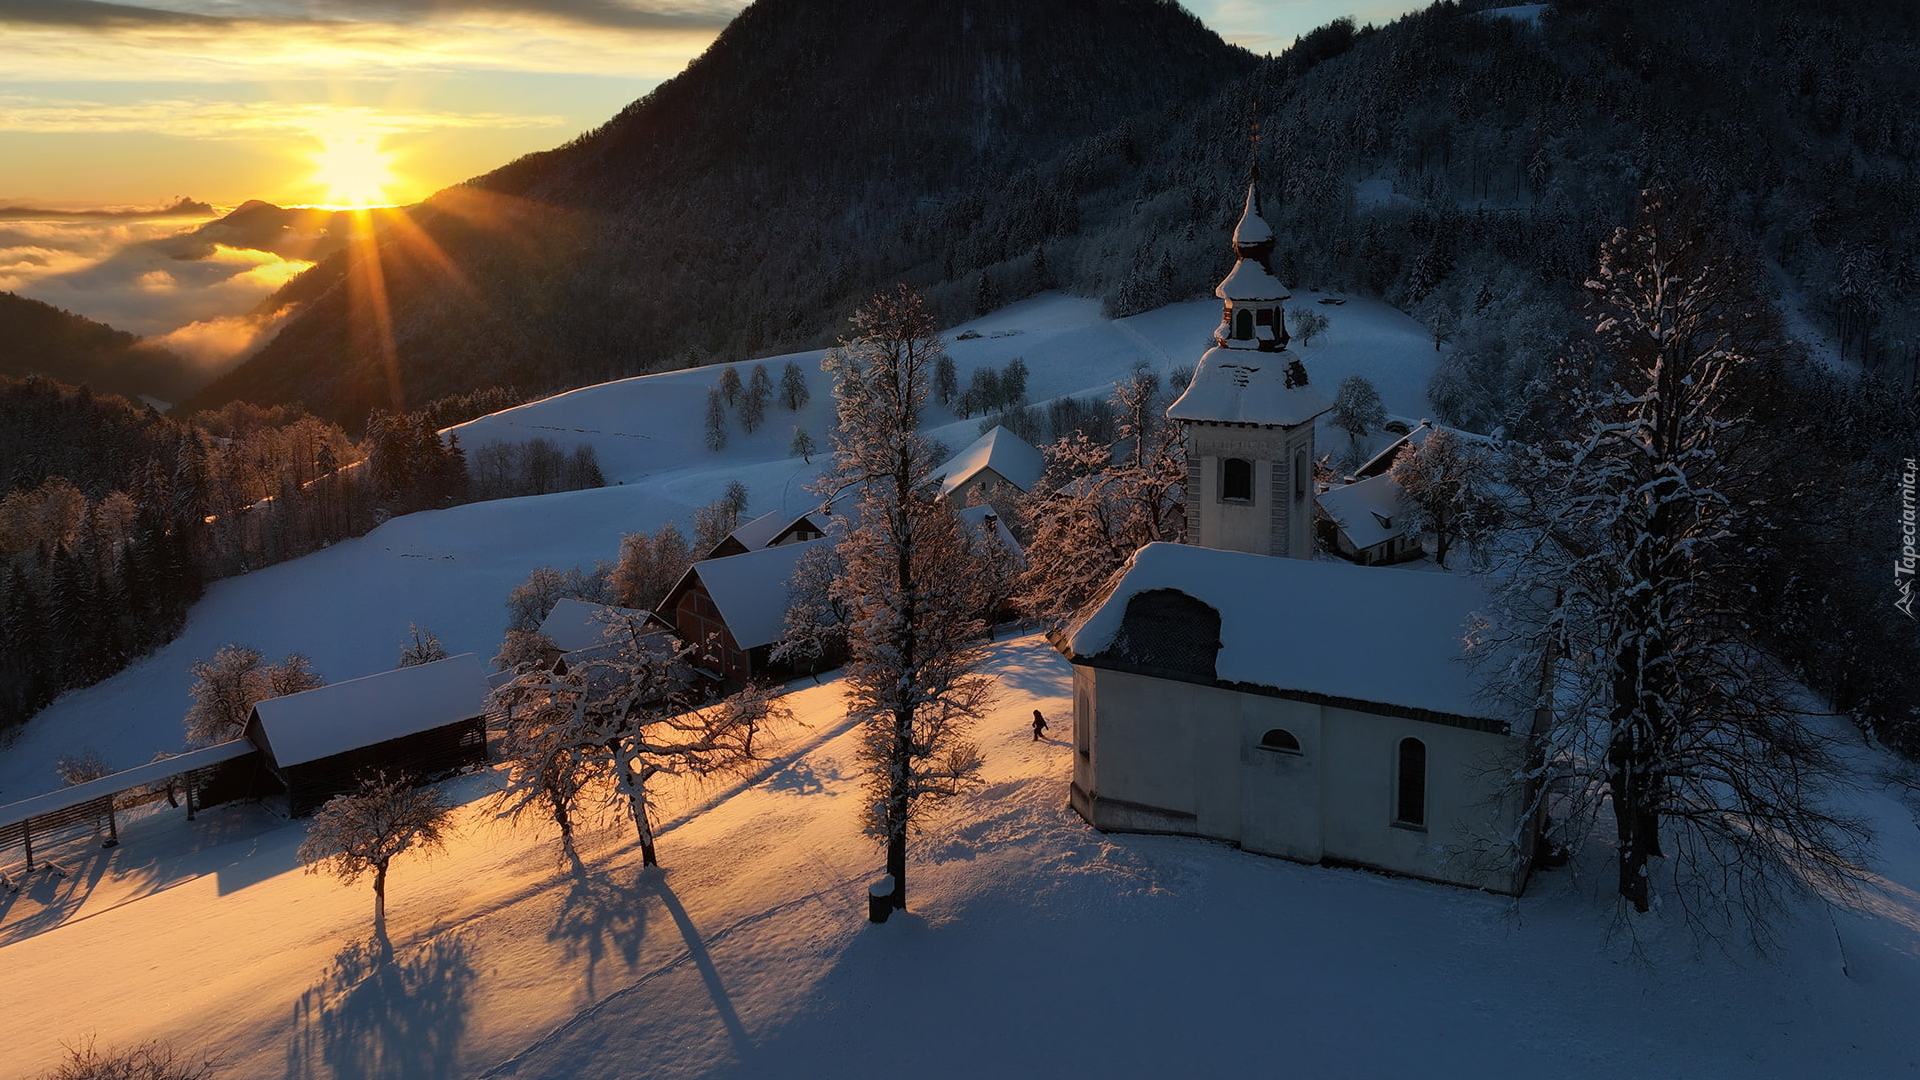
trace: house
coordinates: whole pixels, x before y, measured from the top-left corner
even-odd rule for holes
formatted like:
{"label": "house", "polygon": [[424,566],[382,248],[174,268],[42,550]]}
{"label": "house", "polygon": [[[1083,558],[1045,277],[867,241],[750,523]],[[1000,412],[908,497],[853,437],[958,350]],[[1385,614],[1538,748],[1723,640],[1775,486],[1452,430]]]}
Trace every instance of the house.
{"label": "house", "polygon": [[1336,548],[1340,554],[1362,565],[1377,565],[1417,558],[1423,553],[1420,541],[1406,526],[1407,517],[1400,503],[1401,488],[1390,475],[1379,474],[1349,484],[1335,486],[1319,495],[1318,500],[1332,522]]}
{"label": "house", "polygon": [[1056,639],[1072,663],[1076,726],[1072,804],[1093,826],[1106,830],[1189,834],[1233,842],[1248,850],[1302,861],[1361,866],[1510,894],[1522,891],[1532,831],[1522,822],[1523,794],[1502,782],[1525,764],[1529,730],[1487,705],[1462,654],[1470,622],[1487,605],[1478,583],[1462,576],[1267,557],[1172,544],[1141,548],[1107,595]]}
{"label": "house", "polygon": [[816,538],[698,562],[689,567],[660,604],[660,610],[683,640],[700,646],[712,642],[718,674],[730,682],[743,683],[768,671],[772,646],[783,636],[788,602],[788,582],[803,555],[831,540]]}
{"label": "house", "polygon": [[970,495],[977,490],[990,489],[995,483],[1006,483],[1022,492],[1030,491],[1039,481],[1045,469],[1044,457],[1039,450],[1004,427],[996,425],[931,473],[941,481],[941,496],[957,507],[966,507]]}
{"label": "house", "polygon": [[[1524,888],[1535,825],[1511,779],[1529,759],[1532,719],[1508,716],[1489,704],[1464,657],[1470,629],[1489,605],[1476,581],[1453,575],[1365,567],[1314,559],[1314,426],[1331,404],[1313,388],[1303,362],[1287,353],[1282,288],[1266,266],[1274,238],[1259,213],[1256,175],[1233,239],[1237,263],[1217,291],[1224,315],[1185,392],[1167,410],[1186,432],[1188,545],[1153,544],[1140,549],[1103,595],[1053,639],[1073,665],[1075,758],[1070,802],[1095,828],[1208,836],[1280,858],[1361,866],[1510,894]],[[1399,551],[1389,480],[1383,476],[1318,498],[1345,526],[1356,553]]]}
{"label": "house", "polygon": [[258,702],[247,724],[246,738],[261,750],[266,771],[283,788],[290,815],[304,816],[336,794],[354,791],[362,775],[377,770],[427,779],[486,761],[485,713],[489,686],[479,658],[469,653]]}
{"label": "house", "polygon": [[539,633],[554,641],[558,656],[603,645],[607,616],[638,616],[644,621],[656,619],[652,614],[643,610],[595,603],[571,597],[558,599],[539,628]]}
{"label": "house", "polygon": [[719,558],[780,545],[802,542],[825,535],[824,526],[814,520],[815,511],[796,516],[780,511],[772,511],[739,526],[703,557],[708,559]]}

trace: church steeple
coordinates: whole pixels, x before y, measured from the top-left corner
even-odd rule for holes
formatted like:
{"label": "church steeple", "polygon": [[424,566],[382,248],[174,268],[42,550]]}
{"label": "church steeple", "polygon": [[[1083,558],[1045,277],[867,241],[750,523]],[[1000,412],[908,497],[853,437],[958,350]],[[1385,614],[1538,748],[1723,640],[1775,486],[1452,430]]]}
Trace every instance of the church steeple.
{"label": "church steeple", "polygon": [[1284,350],[1290,339],[1285,327],[1282,303],[1291,296],[1270,270],[1269,259],[1276,243],[1273,230],[1261,215],[1256,168],[1248,186],[1244,210],[1231,240],[1237,257],[1234,268],[1215,290],[1215,295],[1225,302],[1222,319],[1214,335],[1218,347],[1270,352]]}

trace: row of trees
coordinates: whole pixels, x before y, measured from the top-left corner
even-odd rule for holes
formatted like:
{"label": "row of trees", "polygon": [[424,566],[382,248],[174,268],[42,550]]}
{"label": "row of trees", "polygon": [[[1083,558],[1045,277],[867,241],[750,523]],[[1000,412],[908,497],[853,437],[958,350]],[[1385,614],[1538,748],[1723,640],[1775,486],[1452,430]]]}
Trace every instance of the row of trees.
{"label": "row of trees", "polygon": [[[754,363],[744,384],[737,365],[724,365],[714,387],[709,389],[704,420],[704,440],[709,450],[723,450],[728,440],[727,409],[734,409],[741,431],[751,435],[765,423],[768,405],[775,399],[774,385],[764,363]],[[796,411],[810,400],[811,394],[804,371],[797,363],[790,361],[784,365],[777,400],[789,412]]]}

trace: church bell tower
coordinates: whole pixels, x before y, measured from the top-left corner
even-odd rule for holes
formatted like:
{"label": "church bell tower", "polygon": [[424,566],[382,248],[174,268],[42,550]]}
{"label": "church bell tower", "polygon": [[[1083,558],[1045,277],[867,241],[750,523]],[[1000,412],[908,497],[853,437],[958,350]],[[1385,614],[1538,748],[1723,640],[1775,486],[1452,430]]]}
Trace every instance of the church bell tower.
{"label": "church bell tower", "polygon": [[1275,241],[1272,228],[1260,214],[1257,171],[1250,177],[1244,210],[1231,238],[1237,262],[1214,292],[1223,303],[1222,319],[1185,392],[1168,409],[1168,416],[1184,427],[1188,460],[1187,507],[1188,542],[1202,547],[1304,559],[1313,555],[1314,420],[1333,405],[1309,384],[1307,371],[1297,356],[1289,352],[1283,304],[1291,296],[1272,273],[1269,262]]}

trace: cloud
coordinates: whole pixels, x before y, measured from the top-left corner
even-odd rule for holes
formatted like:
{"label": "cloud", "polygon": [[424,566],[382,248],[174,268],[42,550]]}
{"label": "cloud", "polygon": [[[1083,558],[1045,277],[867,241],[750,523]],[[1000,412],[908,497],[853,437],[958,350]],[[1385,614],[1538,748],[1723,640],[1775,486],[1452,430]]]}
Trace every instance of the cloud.
{"label": "cloud", "polygon": [[566,119],[553,115],[390,110],[376,107],[269,101],[236,102],[195,99],[157,99],[120,103],[73,100],[51,100],[24,95],[0,95],[0,131],[35,133],[92,133],[146,131],[193,139],[253,139],[291,134],[316,136],[349,132],[361,137],[378,137],[433,130],[561,127]]}
{"label": "cloud", "polygon": [[[179,258],[179,245],[169,242],[182,230],[179,223],[16,222],[0,225],[0,287],[140,335],[160,335],[247,312],[312,263],[261,251],[214,245],[205,258]],[[236,329],[227,326],[218,332],[231,339]]]}
{"label": "cloud", "polygon": [[719,30],[745,5],[744,0],[712,0],[690,3],[625,3],[618,0],[393,0],[371,3],[360,0],[300,0],[296,2],[187,2],[168,7],[107,3],[96,0],[0,0],[0,25],[46,26],[90,30],[108,30],[147,27],[219,28],[244,23],[315,26],[347,24],[407,24],[458,21],[460,16],[477,13],[526,15],[594,27],[641,30]]}
{"label": "cloud", "polygon": [[223,316],[195,322],[149,340],[211,370],[204,373],[211,376],[235,366],[265,343],[298,307],[290,306],[270,315],[247,315]]}

